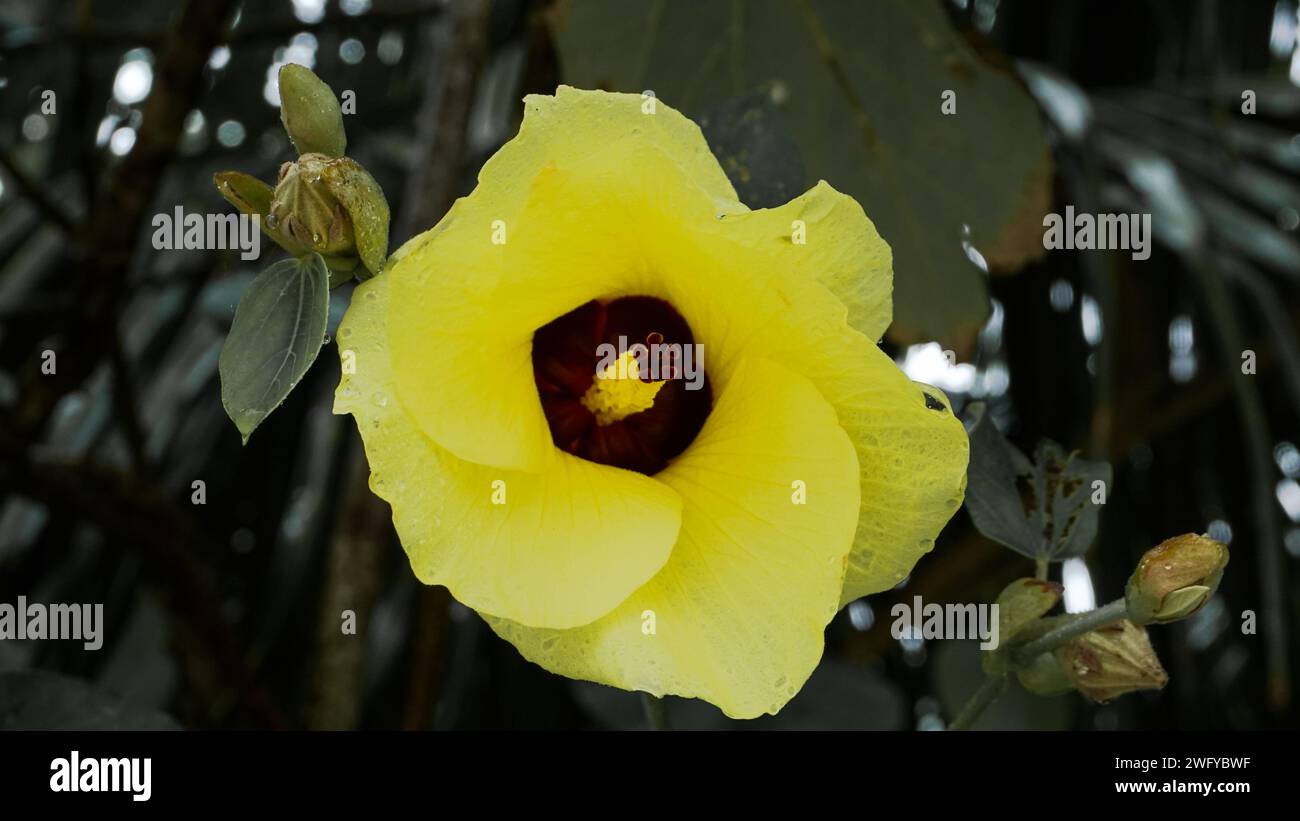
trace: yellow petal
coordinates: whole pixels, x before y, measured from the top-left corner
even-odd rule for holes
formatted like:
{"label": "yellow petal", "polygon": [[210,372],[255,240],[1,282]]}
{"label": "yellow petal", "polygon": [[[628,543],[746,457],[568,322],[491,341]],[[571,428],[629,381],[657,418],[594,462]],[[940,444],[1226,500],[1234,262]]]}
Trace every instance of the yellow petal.
{"label": "yellow petal", "polygon": [[861,518],[845,581],[842,603],[893,587],[910,573],[917,561],[934,546],[934,540],[963,501],[970,444],[962,423],[953,414],[947,397],[938,389],[909,380],[884,353],[874,346],[844,377],[842,391],[835,391],[839,420],[856,444],[862,471]]}
{"label": "yellow petal", "polygon": [[684,502],[681,535],[668,563],[654,578],[609,615],[588,626],[562,631],[532,629],[500,618],[487,621],[529,659],[559,674],[653,693],[705,698],[733,717],[747,718],[778,711],[807,679],[822,655],[824,628],[838,608],[844,566],[857,519],[858,471],[852,444],[836,422],[834,412],[806,379],[775,363],[755,357],[739,363],[695,443],[658,478],[678,491]]}
{"label": "yellow petal", "polygon": [[560,628],[586,624],[611,611],[664,565],[678,534],[682,503],[673,489],[649,477],[556,452],[542,473],[525,473],[467,463],[431,442],[415,425],[393,390],[385,321],[388,312],[390,277],[383,275],[358,286],[338,335],[345,372],[336,395],[335,413],[353,413],[365,442],[373,490],[392,505],[395,524],[416,575],[427,584],[445,584],[458,600],[477,610],[533,625]]}
{"label": "yellow petal", "polygon": [[[724,383],[732,363],[756,351],[808,377],[834,409],[857,450],[862,480],[860,523],[845,582],[844,602],[891,587],[907,575],[960,505],[965,490],[969,445],[965,430],[940,390],[912,382],[872,341],[883,318],[881,283],[889,280],[878,272],[888,255],[866,216],[823,183],[804,196],[773,210],[729,214],[697,232],[712,232],[685,248],[697,261],[665,266],[664,292],[706,345],[705,364],[712,380]],[[874,271],[875,292],[869,282],[847,305],[830,287],[850,281],[849,270]],[[786,229],[794,220],[831,212],[839,216],[808,223],[807,245],[792,244]],[[858,305],[858,325],[873,331],[870,338],[850,324],[853,304]],[[710,271],[708,278],[672,273],[702,269]],[[927,404],[927,391],[938,401]]]}
{"label": "yellow petal", "polygon": [[874,341],[879,340],[892,320],[892,252],[855,199],[837,191],[823,180],[815,186],[781,207],[749,212],[728,213],[725,219],[727,236],[748,245],[765,259],[767,266],[815,279],[833,293],[846,308],[848,324]]}
{"label": "yellow petal", "polygon": [[[708,221],[718,209],[735,206],[735,194],[695,124],[658,102],[649,114],[640,95],[584,92],[562,86],[555,97],[528,96],[521,132],[486,163],[474,193],[460,201],[439,225],[406,245],[392,267],[394,299],[390,311],[394,363],[401,397],[427,435],[463,459],[505,468],[536,471],[545,465],[551,442],[532,378],[530,337],[537,328],[591,299],[608,296],[645,267],[640,248],[659,239],[641,219],[648,196],[665,214],[680,206]],[[603,166],[618,171],[613,177],[570,173],[589,166],[592,155],[601,155]],[[655,176],[666,172],[671,186]],[[614,206],[601,212],[598,202]]]}

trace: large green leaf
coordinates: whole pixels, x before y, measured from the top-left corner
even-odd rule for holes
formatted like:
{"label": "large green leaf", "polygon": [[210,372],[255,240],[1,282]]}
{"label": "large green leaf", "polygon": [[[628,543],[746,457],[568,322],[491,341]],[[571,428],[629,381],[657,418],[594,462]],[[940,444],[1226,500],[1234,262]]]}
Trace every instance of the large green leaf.
{"label": "large green leaf", "polygon": [[329,305],[329,272],[322,258],[314,253],[311,257],[285,260],[271,266],[255,278],[241,299],[219,360],[223,406],[246,442],[253,431],[287,396],[311,365],[324,341]]}
{"label": "large green leaf", "polygon": [[[821,178],[858,199],[894,252],[896,338],[954,338],[972,333],[983,321],[988,306],[982,275],[963,247],[964,234],[993,268],[1011,270],[1042,253],[1041,218],[1049,203],[1050,157],[1035,104],[1014,77],[985,63],[952,28],[937,0],[881,0],[869,3],[840,0],[756,0],[700,3],[693,0],[573,0],[556,25],[564,81],[582,87],[635,92],[653,90],[659,98],[694,117],[755,88],[765,89],[778,105],[813,180]],[[940,113],[943,91],[956,92],[956,114]]]}
{"label": "large green leaf", "polygon": [[728,100],[699,114],[697,121],[712,151],[719,161],[742,202],[751,208],[769,208],[779,206],[803,193],[809,187],[801,153],[781,118],[780,111],[767,92],[756,90]]}

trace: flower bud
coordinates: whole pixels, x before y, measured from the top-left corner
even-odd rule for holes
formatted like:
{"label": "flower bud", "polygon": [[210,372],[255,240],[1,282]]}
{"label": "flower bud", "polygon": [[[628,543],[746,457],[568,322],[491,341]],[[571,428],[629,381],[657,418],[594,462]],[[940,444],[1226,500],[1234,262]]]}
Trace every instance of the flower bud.
{"label": "flower bud", "polygon": [[355,241],[350,217],[322,179],[325,168],[332,160],[321,154],[304,154],[297,162],[283,164],[270,208],[270,219],[273,227],[302,247],[326,255],[347,257],[355,253]]}
{"label": "flower bud", "polygon": [[1145,628],[1126,620],[1092,631],[1072,640],[1054,652],[1065,676],[1080,693],[1095,701],[1104,702],[1130,692],[1163,688],[1169,679],[1148,639]]}
{"label": "flower bud", "polygon": [[1016,672],[1020,683],[1027,691],[1042,696],[1058,695],[1070,691],[1074,686],[1062,667],[1060,662],[1054,653],[1044,652],[1028,663],[1018,668]]}
{"label": "flower bud", "polygon": [[1009,639],[1027,625],[1050,611],[1061,599],[1063,588],[1059,583],[1031,578],[1022,578],[1012,582],[998,595],[1000,630],[1003,640]]}
{"label": "flower bud", "polygon": [[1206,536],[1186,534],[1166,540],[1144,554],[1128,582],[1125,593],[1129,616],[1138,624],[1171,622],[1181,619],[1197,611],[1211,596],[1218,584],[1230,556],[1225,545]]}
{"label": "flower bud", "polygon": [[1058,583],[1031,578],[1021,578],[1010,583],[997,597],[999,625],[999,648],[983,653],[983,668],[988,675],[1007,673],[1007,653],[1017,634],[1046,614],[1059,602],[1063,589]]}
{"label": "flower bud", "polygon": [[342,157],[346,149],[346,139],[339,102],[330,87],[306,67],[290,63],[281,67],[278,77],[282,123],[299,154],[319,153],[331,158]]}

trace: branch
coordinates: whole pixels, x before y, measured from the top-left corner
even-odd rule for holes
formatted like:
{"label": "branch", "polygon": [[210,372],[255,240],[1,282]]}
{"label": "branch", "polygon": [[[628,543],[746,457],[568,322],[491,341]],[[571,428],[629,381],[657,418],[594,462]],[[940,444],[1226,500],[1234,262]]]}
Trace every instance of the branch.
{"label": "branch", "polygon": [[22,393],[14,413],[20,433],[37,439],[57,401],[82,383],[103,359],[102,340],[115,333],[119,303],[137,238],[147,226],[148,211],[182,132],[184,120],[203,90],[203,71],[234,4],[233,0],[189,0],[177,26],[167,37],[157,67],[152,91],[144,107],[142,121],[134,147],[117,168],[105,195],[92,209],[85,232],[84,258],[76,261],[82,273],[76,309],[67,316],[56,334],[60,365],[56,374],[42,374],[40,352],[30,354],[23,370]]}
{"label": "branch", "polygon": [[259,725],[273,730],[287,726],[284,717],[260,683],[243,647],[232,635],[221,616],[218,597],[202,567],[194,559],[195,554],[219,555],[222,551],[188,514],[167,499],[158,487],[98,464],[65,464],[28,460],[7,431],[0,430],[0,490],[42,502],[57,516],[87,521],[116,536],[107,544],[126,545],[137,550],[165,603],[181,625],[199,641],[203,655],[218,675],[223,676],[251,710]]}
{"label": "branch", "polygon": [[[354,432],[349,432],[342,503],[330,544],[329,565],[317,631],[319,652],[308,725],[313,729],[355,729],[360,715],[362,679],[366,644],[373,606],[379,590],[384,556],[391,528],[387,505],[371,493],[368,486],[369,470],[365,455]],[[358,624],[357,636],[346,636],[341,633],[341,615],[343,610],[353,610]]]}
{"label": "branch", "polygon": [[[238,27],[233,30],[221,28],[215,43],[229,45],[284,40],[300,32],[314,33],[359,25],[386,26],[400,26],[440,14],[443,9],[436,5],[416,5],[411,8],[375,11],[356,17],[333,15],[308,23],[295,19],[279,22]],[[167,31],[154,28],[105,27],[95,30],[83,30],[75,25],[20,30],[21,42],[0,42],[0,54],[15,57],[25,51],[68,45],[81,49],[112,49],[141,46],[156,46],[166,41]],[[18,39],[11,34],[9,40]]]}
{"label": "branch", "polygon": [[22,170],[6,152],[0,152],[0,165],[12,180],[20,193],[48,220],[70,235],[77,234],[77,226],[73,218],[62,209],[56,202],[46,195],[42,187]]}

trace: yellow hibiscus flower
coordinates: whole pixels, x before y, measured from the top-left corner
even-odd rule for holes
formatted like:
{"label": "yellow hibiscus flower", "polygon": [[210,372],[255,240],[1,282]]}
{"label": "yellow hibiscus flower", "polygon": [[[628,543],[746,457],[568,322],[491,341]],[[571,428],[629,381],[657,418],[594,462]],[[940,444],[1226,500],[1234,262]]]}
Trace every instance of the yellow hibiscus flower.
{"label": "yellow hibiscus flower", "polygon": [[[962,501],[968,452],[967,436],[940,391],[911,382],[875,344],[891,320],[892,255],[859,205],[823,182],[780,208],[752,211],[742,205],[695,124],[662,103],[641,96],[560,88],[555,97],[529,96],[521,131],[484,165],[475,192],[459,201],[438,225],[402,246],[378,277],[359,286],[337,336],[345,365],[334,412],[354,414],[367,449],[373,491],[392,505],[395,526],[419,580],[444,585],[530,660],[555,673],[633,690],[707,699],[735,718],[776,712],[799,690],[821,658],[825,625],[846,601],[893,586],[906,575]],[[687,361],[648,375],[627,355],[606,356],[620,339],[699,353],[704,378],[683,379]]]}

